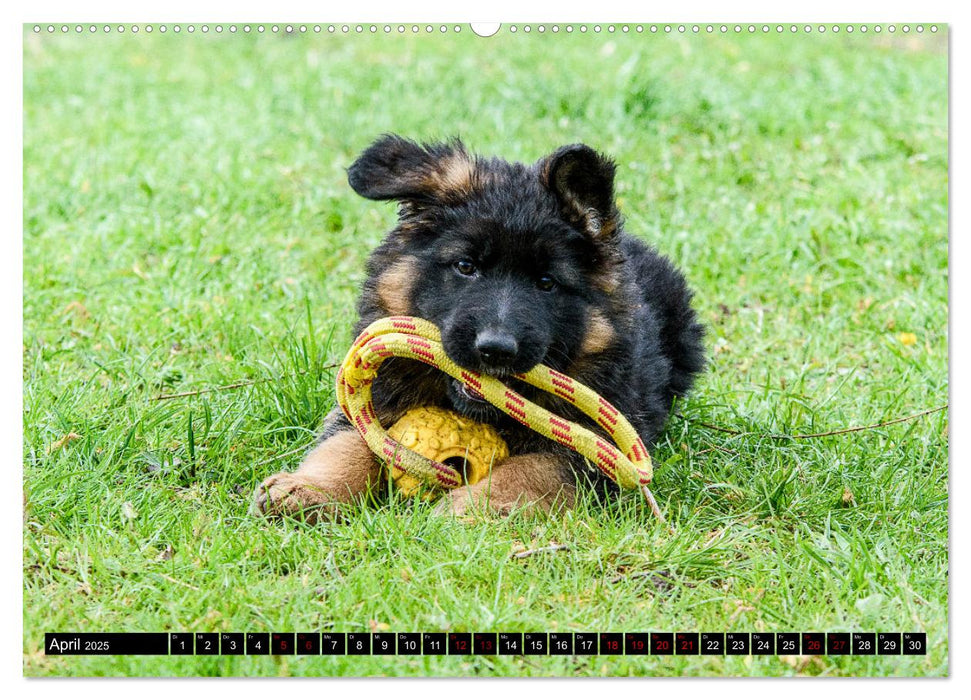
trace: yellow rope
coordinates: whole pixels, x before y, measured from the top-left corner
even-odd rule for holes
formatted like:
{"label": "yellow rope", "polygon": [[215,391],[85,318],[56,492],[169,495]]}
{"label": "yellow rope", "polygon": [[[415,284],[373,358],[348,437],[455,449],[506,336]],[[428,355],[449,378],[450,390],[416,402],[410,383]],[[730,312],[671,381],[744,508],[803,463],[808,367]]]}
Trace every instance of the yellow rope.
{"label": "yellow rope", "polygon": [[648,486],[653,475],[650,456],[635,430],[619,411],[587,386],[544,365],[540,365],[514,377],[571,403],[596,422],[611,437],[615,445],[588,429],[560,417],[529,401],[494,378],[461,368],[448,357],[442,347],[440,333],[434,324],[419,318],[396,316],[378,320],[366,328],[355,341],[338,371],[336,392],[339,405],[374,453],[391,465],[420,480],[447,488],[462,486],[461,474],[452,467],[419,455],[391,438],[380,424],[373,407],[371,388],[381,364],[390,357],[401,357],[419,361],[439,369],[472,389],[497,408],[529,428],[581,454],[621,487],[641,490],[657,517],[662,517]]}

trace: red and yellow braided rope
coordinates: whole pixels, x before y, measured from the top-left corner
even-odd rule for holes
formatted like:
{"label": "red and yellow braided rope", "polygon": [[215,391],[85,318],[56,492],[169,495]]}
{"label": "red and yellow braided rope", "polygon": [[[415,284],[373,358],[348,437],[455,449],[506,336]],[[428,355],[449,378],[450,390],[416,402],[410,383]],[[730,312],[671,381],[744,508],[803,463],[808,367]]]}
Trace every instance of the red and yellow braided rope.
{"label": "red and yellow braided rope", "polygon": [[652,463],[646,448],[634,429],[619,411],[587,386],[543,364],[514,377],[571,403],[595,421],[613,439],[613,444],[588,429],[564,419],[529,401],[495,378],[461,368],[447,356],[442,346],[440,332],[434,324],[419,318],[396,316],[378,320],[366,328],[355,341],[338,371],[336,393],[339,405],[374,453],[388,463],[423,481],[450,489],[463,485],[461,475],[456,469],[413,452],[391,438],[380,424],[372,404],[372,384],[382,363],[390,357],[400,357],[419,361],[437,368],[475,390],[494,406],[527,427],[581,454],[621,487],[641,490],[657,516],[661,515],[648,486],[652,478]]}

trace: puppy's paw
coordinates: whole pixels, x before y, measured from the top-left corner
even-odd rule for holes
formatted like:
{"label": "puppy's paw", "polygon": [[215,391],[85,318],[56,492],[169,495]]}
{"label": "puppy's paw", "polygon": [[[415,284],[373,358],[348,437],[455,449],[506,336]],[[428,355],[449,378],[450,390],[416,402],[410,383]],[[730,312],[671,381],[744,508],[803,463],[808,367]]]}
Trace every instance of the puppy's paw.
{"label": "puppy's paw", "polygon": [[485,490],[471,487],[461,487],[447,491],[440,499],[432,512],[436,515],[446,515],[459,517],[491,515],[509,515],[519,505],[519,498],[507,502],[490,496]]}
{"label": "puppy's paw", "polygon": [[472,503],[468,487],[459,487],[445,492],[438,501],[432,511],[434,515],[439,515],[464,516],[470,508]]}
{"label": "puppy's paw", "polygon": [[287,516],[301,518],[311,524],[323,519],[333,519],[337,514],[337,504],[332,501],[323,490],[308,481],[298,473],[281,472],[264,480],[254,493],[249,514],[271,517]]}

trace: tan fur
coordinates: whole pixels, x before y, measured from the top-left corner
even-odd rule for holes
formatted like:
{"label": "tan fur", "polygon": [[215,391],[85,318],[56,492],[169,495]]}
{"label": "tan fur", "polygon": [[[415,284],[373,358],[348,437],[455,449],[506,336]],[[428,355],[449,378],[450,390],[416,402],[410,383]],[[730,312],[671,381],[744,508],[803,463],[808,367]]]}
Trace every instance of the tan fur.
{"label": "tan fur", "polygon": [[417,259],[411,256],[403,256],[381,274],[376,283],[376,289],[380,305],[389,315],[409,315],[411,307],[411,296],[415,281]]}
{"label": "tan fur", "polygon": [[425,176],[423,186],[446,200],[459,200],[471,194],[475,188],[476,176],[476,169],[474,163],[465,152],[456,152],[436,163],[434,169]]}
{"label": "tan fur", "polygon": [[272,516],[301,516],[309,522],[335,517],[339,512],[339,505],[350,503],[380,481],[381,473],[380,466],[359,434],[352,429],[334,435],[309,452],[296,472],[281,472],[266,479],[256,490],[251,510],[256,514]]}
{"label": "tan fur", "polygon": [[491,510],[505,515],[518,508],[525,513],[546,512],[556,509],[574,507],[577,491],[569,477],[569,468],[555,455],[543,453],[532,453],[509,458],[493,468],[490,476],[474,485],[451,490],[446,493],[436,507],[434,512],[441,514],[463,515],[472,510]]}
{"label": "tan fur", "polygon": [[620,280],[621,266],[613,263],[603,264],[602,268],[593,274],[590,281],[599,289],[604,292],[611,295],[615,294],[620,287]]}
{"label": "tan fur", "polygon": [[601,223],[599,235],[604,238],[608,238],[616,232],[617,226],[617,218],[612,216]]}
{"label": "tan fur", "polygon": [[551,188],[551,171],[553,160],[551,157],[546,157],[539,165],[539,178],[542,185],[547,188]]}
{"label": "tan fur", "polygon": [[581,355],[590,355],[602,353],[613,342],[615,335],[614,327],[599,310],[594,310],[588,313],[585,333],[580,350]]}
{"label": "tan fur", "polygon": [[445,243],[437,250],[442,259],[449,260],[456,260],[461,256],[468,254],[468,245],[463,241],[455,241],[457,242]]}
{"label": "tan fur", "polygon": [[569,219],[576,221],[581,224],[587,235],[592,239],[606,240],[616,231],[617,225],[616,218],[611,216],[605,219],[593,208],[585,207],[575,198],[570,197],[563,210],[563,214]]}

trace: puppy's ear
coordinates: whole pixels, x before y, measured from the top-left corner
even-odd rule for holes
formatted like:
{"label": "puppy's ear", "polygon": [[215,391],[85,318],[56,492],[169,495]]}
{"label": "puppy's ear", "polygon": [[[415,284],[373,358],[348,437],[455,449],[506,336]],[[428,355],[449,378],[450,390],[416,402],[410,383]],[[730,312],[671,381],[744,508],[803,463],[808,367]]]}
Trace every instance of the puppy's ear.
{"label": "puppy's ear", "polygon": [[615,165],[611,160],[583,144],[573,144],[559,149],[540,162],[540,176],[543,184],[555,194],[568,221],[593,238],[604,240],[611,238],[618,228],[619,216],[614,200],[613,188]]}
{"label": "puppy's ear", "polygon": [[395,200],[428,203],[436,202],[453,203],[468,197],[476,187],[476,163],[457,138],[446,143],[421,144],[390,134],[381,137],[359,156],[348,170],[348,181],[352,188],[363,197],[376,200]]}

